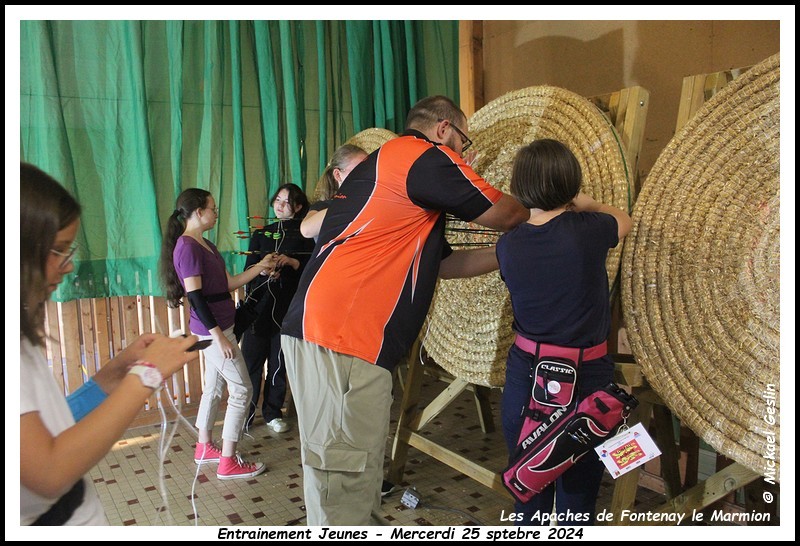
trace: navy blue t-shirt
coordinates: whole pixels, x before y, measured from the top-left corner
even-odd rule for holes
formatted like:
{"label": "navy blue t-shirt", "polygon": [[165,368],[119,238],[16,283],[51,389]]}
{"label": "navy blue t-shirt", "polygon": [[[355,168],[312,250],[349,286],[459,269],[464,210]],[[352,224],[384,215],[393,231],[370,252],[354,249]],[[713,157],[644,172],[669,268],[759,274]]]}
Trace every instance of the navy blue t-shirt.
{"label": "navy blue t-shirt", "polygon": [[610,313],[608,280],[605,263],[608,251],[618,245],[618,227],[615,217],[605,213],[566,211],[540,226],[524,223],[499,238],[496,249],[500,273],[510,292],[514,318],[513,329],[524,337],[537,342],[569,347],[591,347],[606,340],[610,330]]}

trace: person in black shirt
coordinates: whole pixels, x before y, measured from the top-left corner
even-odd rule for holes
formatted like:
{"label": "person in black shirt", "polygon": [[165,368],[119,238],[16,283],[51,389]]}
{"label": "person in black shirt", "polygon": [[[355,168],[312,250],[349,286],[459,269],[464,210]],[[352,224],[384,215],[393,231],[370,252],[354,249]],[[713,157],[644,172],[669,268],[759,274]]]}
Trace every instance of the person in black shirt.
{"label": "person in black shirt", "polygon": [[248,428],[252,423],[261,398],[261,385],[266,360],[267,375],[264,384],[260,410],[269,429],[279,433],[289,430],[290,426],[283,418],[282,409],[286,394],[286,372],[280,344],[280,326],[290,302],[297,289],[299,278],[314,246],[313,240],[303,237],[299,230],[300,222],[308,210],[308,199],[300,187],[292,183],[282,185],[274,194],[271,202],[277,221],[254,232],[250,244],[246,267],[259,261],[264,255],[273,253],[277,255],[275,274],[257,277],[247,285],[244,300],[241,305],[248,307],[255,319],[243,332],[241,347],[253,387],[253,394],[246,423]]}

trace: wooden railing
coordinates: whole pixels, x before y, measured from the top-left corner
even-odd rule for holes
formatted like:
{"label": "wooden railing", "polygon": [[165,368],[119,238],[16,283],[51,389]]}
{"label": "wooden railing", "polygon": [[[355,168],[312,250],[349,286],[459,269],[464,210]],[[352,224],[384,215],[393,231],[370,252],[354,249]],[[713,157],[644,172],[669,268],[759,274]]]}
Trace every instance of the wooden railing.
{"label": "wooden railing", "polygon": [[[62,303],[48,301],[46,308],[46,357],[56,379],[65,394],[73,392],[82,385],[113,357],[143,333],[156,332],[168,335],[176,329],[188,334],[188,310],[184,307],[169,309],[165,298],[148,296],[120,296],[115,297],[75,300]],[[202,381],[205,362],[202,353],[200,359],[184,366],[183,373],[174,373],[166,391],[161,394],[168,415],[175,415],[166,397],[170,395],[184,417],[193,417],[196,413],[202,391]],[[141,426],[157,423],[161,419],[155,394],[146,403],[131,426]]]}

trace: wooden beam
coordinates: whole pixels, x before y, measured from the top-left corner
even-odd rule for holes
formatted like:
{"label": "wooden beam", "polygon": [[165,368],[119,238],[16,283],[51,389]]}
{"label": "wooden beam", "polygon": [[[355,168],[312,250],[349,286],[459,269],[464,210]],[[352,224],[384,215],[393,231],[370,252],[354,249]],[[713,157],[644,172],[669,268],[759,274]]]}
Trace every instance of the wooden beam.
{"label": "wooden beam", "polygon": [[704,100],[704,95],[705,75],[697,75],[684,77],[682,84],[681,96],[676,124],[675,134],[678,133],[694,114],[699,106]]}
{"label": "wooden beam", "polygon": [[684,425],[680,426],[680,449],[687,454],[683,484],[683,490],[688,489],[698,484],[699,476],[699,457],[700,441],[697,435],[690,429]]}
{"label": "wooden beam", "polygon": [[482,21],[459,21],[459,83],[460,107],[468,118],[484,105],[483,76],[483,28]]}
{"label": "wooden beam", "polygon": [[[473,393],[480,424],[483,432],[487,433],[496,431],[491,410],[490,392],[492,388],[468,383],[465,389]],[[442,368],[431,358],[426,358],[424,366],[424,374],[448,383],[452,383],[457,380],[454,376]],[[421,429],[429,420],[425,420],[421,426],[416,428]],[[402,379],[399,380],[402,387]]]}
{"label": "wooden beam", "polygon": [[413,430],[420,430],[436,417],[445,408],[457,398],[470,384],[462,379],[456,379],[445,388],[437,397],[412,419],[409,422],[408,426]]}
{"label": "wooden beam", "polygon": [[644,385],[644,377],[642,373],[641,368],[638,364],[630,363],[615,362],[615,368],[614,372],[615,376],[615,382],[623,386],[636,387],[640,387]]}
{"label": "wooden beam", "polygon": [[638,163],[644,139],[645,123],[649,106],[649,92],[641,86],[635,86],[615,92],[587,98],[604,112],[614,126],[622,142],[629,168],[628,178],[631,189],[631,206],[642,185],[638,173]]}
{"label": "wooden beam", "polygon": [[421,435],[410,431],[405,431],[408,436],[408,441],[410,445],[469,477],[490,488],[498,492],[504,493],[508,498],[512,498],[510,494],[503,485],[500,474],[487,469],[435,443]]}
{"label": "wooden beam", "polygon": [[645,123],[649,106],[649,91],[639,86],[622,90],[625,101],[621,101],[617,119],[618,123],[622,120],[620,132],[625,143],[631,170],[629,174],[633,192],[631,206],[635,200],[641,188],[641,181],[638,169],[638,165],[644,138]]}
{"label": "wooden beam", "polygon": [[[752,471],[738,463],[734,463],[711,476],[699,484],[680,495],[668,501],[653,511],[655,513],[680,513],[685,514],[686,518],[691,517],[692,511],[704,508],[734,491],[760,478],[759,474]],[[645,525],[655,525],[659,522],[641,522]]]}

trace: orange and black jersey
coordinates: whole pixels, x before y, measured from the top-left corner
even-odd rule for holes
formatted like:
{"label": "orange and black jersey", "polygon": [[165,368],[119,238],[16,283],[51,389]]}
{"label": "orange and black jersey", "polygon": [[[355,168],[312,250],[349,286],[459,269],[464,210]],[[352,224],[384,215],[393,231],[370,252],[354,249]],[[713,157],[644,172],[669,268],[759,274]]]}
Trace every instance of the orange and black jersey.
{"label": "orange and black jersey", "polygon": [[432,299],[441,260],[452,252],[444,237],[445,212],[469,222],[482,214],[501,198],[502,193],[489,185],[449,147],[429,141],[422,133],[412,130],[380,147],[351,172],[332,201],[322,225],[318,241],[283,323],[282,333],[303,339],[340,353],[354,356],[391,370],[407,352],[419,332]]}

